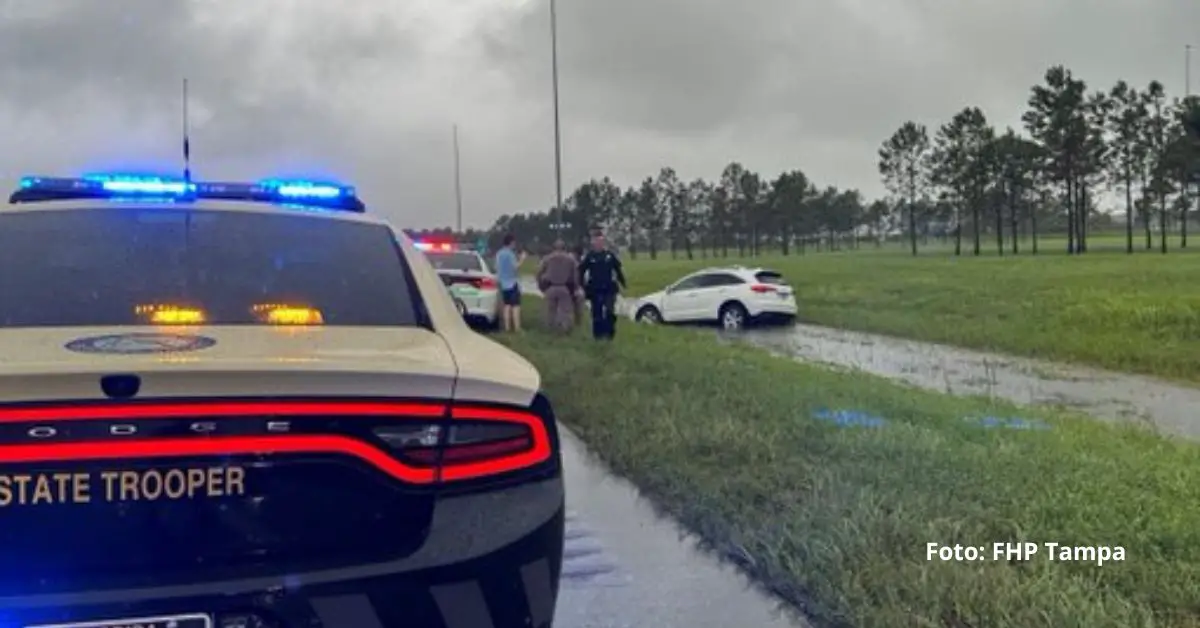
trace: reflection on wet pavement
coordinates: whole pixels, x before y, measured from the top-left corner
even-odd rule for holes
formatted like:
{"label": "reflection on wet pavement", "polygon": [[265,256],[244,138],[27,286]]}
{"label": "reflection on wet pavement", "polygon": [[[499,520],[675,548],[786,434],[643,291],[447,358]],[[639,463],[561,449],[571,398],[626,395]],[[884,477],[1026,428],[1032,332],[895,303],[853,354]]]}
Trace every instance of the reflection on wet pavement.
{"label": "reflection on wet pavement", "polygon": [[594,531],[580,519],[577,512],[572,510],[567,513],[564,559],[561,577],[561,586],[567,587],[623,586],[629,583],[628,575],[622,572],[609,555]]}
{"label": "reflection on wet pavement", "polygon": [[1021,404],[1046,404],[1065,405],[1100,418],[1115,421],[1134,421],[1161,432],[1191,438],[1200,438],[1200,423],[1193,410],[1200,406],[1200,390],[1151,378],[986,353],[878,335],[800,324],[791,327],[754,329],[722,336],[722,340],[736,339],[768,350],[773,353],[805,361],[864,371],[940,392],[959,395],[980,395],[1001,398]]}
{"label": "reflection on wet pavement", "polygon": [[777,610],[778,602],[753,588],[741,574],[699,551],[693,538],[682,538],[678,526],[656,515],[628,483],[611,475],[594,460],[575,436],[564,430],[563,439],[568,508],[567,539],[555,627],[562,628],[729,628],[739,626],[759,628],[782,628],[808,625]]}

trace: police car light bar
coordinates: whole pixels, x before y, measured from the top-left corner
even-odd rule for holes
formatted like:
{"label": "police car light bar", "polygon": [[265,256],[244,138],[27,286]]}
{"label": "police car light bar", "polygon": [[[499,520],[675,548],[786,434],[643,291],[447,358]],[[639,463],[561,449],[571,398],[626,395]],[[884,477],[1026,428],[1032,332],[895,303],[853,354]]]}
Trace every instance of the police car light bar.
{"label": "police car light bar", "polygon": [[224,200],[313,207],[361,213],[365,212],[365,204],[357,197],[354,187],[300,180],[272,179],[254,183],[189,182],[181,179],[147,176],[113,175],[87,175],[79,178],[26,177],[21,180],[18,188],[9,198],[9,204],[82,199],[137,200],[168,202],[193,202],[197,200]]}

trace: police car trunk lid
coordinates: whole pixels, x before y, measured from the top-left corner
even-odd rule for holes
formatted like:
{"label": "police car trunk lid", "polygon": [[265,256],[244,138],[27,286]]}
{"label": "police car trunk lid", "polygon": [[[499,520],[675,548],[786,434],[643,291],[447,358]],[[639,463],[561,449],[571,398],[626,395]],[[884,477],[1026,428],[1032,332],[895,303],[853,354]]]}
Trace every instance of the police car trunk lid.
{"label": "police car trunk lid", "polygon": [[98,378],[108,374],[136,374],[142,380],[138,397],[215,397],[325,395],[450,398],[456,372],[452,356],[440,336],[420,328],[389,328],[225,326],[185,328],[48,328],[5,330],[0,336],[0,402],[106,398]]}
{"label": "police car trunk lid", "polygon": [[[329,395],[450,399],[455,369],[443,339],[421,329],[378,329],[214,327],[189,329],[65,329],[7,330],[0,334],[0,517],[0,551],[16,569],[0,572],[0,598],[88,590],[194,583],[202,580],[264,576],[340,567],[401,557],[419,549],[429,528],[435,497],[431,486],[397,480],[375,465],[335,449],[256,447],[270,438],[351,442],[356,429],[370,435],[376,422],[397,420],[364,415],[276,416],[278,403],[261,397],[325,398]],[[151,405],[150,412],[95,418],[96,409],[128,410],[130,402],[106,399],[99,378],[113,374],[135,374],[143,380],[136,402]],[[216,413],[215,405],[253,397],[273,408],[244,414]],[[274,434],[270,423],[289,424],[285,435]],[[172,353],[135,353],[165,346],[178,349]]]}

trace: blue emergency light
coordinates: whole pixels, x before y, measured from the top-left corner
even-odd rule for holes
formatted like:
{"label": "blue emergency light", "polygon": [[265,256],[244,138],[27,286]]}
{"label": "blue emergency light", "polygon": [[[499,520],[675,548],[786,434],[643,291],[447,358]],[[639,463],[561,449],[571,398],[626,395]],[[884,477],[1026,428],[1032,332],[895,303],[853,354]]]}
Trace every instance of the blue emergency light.
{"label": "blue emergency light", "polygon": [[254,183],[195,182],[165,177],[112,174],[98,174],[76,178],[28,177],[21,179],[18,189],[9,197],[9,204],[88,199],[182,203],[194,202],[200,200],[225,200],[320,208],[361,213],[365,212],[365,206],[352,186],[302,180],[270,179]]}

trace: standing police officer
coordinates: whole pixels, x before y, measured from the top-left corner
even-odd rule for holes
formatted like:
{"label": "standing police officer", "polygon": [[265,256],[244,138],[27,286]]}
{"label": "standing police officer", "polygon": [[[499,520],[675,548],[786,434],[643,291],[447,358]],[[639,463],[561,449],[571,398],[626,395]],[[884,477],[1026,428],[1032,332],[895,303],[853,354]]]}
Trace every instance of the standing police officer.
{"label": "standing police officer", "polygon": [[537,277],[539,288],[544,296],[551,325],[556,331],[570,332],[576,320],[578,308],[576,298],[578,274],[578,263],[575,257],[566,252],[564,242],[560,239],[553,244],[553,251],[542,259]]}
{"label": "standing police officer", "polygon": [[579,266],[579,281],[590,304],[594,339],[612,340],[615,336],[616,318],[616,298],[620,288],[625,288],[626,282],[619,258],[607,248],[604,235],[598,231],[593,234],[592,249],[582,259]]}

